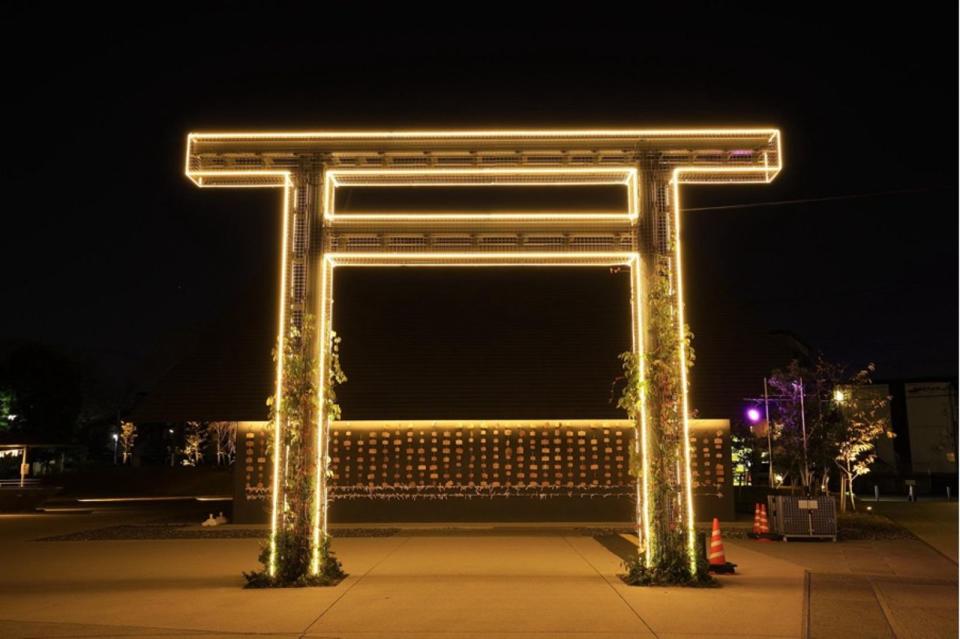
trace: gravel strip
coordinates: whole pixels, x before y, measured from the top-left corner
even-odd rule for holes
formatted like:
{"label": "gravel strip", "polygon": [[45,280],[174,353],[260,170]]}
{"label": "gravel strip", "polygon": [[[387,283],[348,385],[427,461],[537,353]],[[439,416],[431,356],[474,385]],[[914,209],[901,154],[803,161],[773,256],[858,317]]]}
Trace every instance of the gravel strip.
{"label": "gravel strip", "polygon": [[[167,525],[120,525],[37,539],[42,542],[76,541],[131,540],[207,539],[266,539],[267,530],[255,528],[234,528],[227,526],[221,527],[199,528],[193,525],[183,524],[169,524]],[[333,538],[358,537],[387,537],[396,535],[400,529],[392,528],[342,528],[331,531]]]}

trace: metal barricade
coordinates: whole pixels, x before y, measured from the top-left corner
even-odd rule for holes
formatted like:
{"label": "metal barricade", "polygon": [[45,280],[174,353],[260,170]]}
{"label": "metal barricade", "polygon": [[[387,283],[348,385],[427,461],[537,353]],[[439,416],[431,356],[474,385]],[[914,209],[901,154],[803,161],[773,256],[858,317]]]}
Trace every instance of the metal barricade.
{"label": "metal barricade", "polygon": [[835,502],[831,497],[823,496],[808,499],[787,495],[769,495],[768,500],[768,514],[773,532],[783,537],[784,541],[794,538],[814,538],[837,539],[837,519]]}

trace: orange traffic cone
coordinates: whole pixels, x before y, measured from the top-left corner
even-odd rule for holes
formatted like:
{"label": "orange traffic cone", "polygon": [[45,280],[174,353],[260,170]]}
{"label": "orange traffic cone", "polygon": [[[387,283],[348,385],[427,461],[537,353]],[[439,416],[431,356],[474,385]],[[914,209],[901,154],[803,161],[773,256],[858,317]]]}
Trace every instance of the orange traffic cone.
{"label": "orange traffic cone", "polygon": [[753,536],[758,536],[760,533],[760,503],[755,503],[755,512],[752,533]]}
{"label": "orange traffic cone", "polygon": [[766,509],[766,505],[760,504],[760,528],[759,535],[757,539],[759,541],[764,541],[768,542],[771,541]]}
{"label": "orange traffic cone", "polygon": [[709,569],[711,572],[726,573],[733,573],[736,565],[726,561],[724,548],[718,518],[714,518],[708,554]]}
{"label": "orange traffic cone", "polygon": [[713,519],[710,547],[708,557],[710,565],[721,565],[726,563],[725,554],[718,518]]}

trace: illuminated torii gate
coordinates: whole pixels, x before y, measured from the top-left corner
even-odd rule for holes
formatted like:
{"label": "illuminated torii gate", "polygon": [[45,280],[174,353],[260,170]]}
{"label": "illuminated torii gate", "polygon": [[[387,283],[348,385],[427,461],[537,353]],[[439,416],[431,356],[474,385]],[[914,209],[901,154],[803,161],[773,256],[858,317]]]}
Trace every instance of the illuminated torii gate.
{"label": "illuminated torii gate", "polygon": [[[644,379],[647,291],[653,272],[665,269],[670,275],[676,307],[683,418],[681,494],[684,527],[691,560],[695,552],[689,442],[685,355],[680,190],[680,184],[770,183],[782,168],[780,133],[775,129],[573,130],[225,133],[191,133],[187,140],[185,174],[200,187],[271,187],[283,190],[278,353],[291,326],[299,328],[306,316],[316,316],[318,379],[326,380],[333,300],[333,273],[336,266],[625,266],[631,270],[632,343]],[[626,190],[627,209],[619,213],[551,212],[340,213],[336,209],[336,191],[342,187],[385,187],[534,186],[618,185]],[[313,506],[313,573],[319,571],[319,542],[327,527],[327,463],[328,424],[321,382],[318,418],[310,451],[316,494]],[[275,548],[284,482],[280,419],[275,425],[271,548]],[[642,547],[650,538],[651,480],[645,463],[638,484],[638,527]],[[646,408],[642,405],[635,445],[645,461],[649,458]],[[284,374],[282,357],[277,359],[276,386],[279,395]]]}

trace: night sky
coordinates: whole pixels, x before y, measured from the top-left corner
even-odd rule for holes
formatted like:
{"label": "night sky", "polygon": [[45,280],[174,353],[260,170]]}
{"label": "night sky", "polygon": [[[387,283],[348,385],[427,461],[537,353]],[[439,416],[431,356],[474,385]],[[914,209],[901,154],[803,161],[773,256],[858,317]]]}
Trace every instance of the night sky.
{"label": "night sky", "polygon": [[[650,12],[547,15],[535,22],[473,4],[475,16],[451,5],[449,16],[365,11],[351,16],[293,8],[271,13],[263,4],[194,3],[187,9],[122,14],[9,5],[1,10],[4,77],[3,227],[0,233],[0,350],[29,339],[65,352],[104,384],[150,392],[175,366],[212,340],[236,340],[242,374],[267,381],[276,305],[279,192],[197,189],[182,176],[183,147],[188,131],[329,128],[778,126],[784,134],[785,170],[771,186],[687,187],[683,202],[689,210],[684,220],[689,321],[698,338],[693,403],[715,414],[727,400],[756,390],[731,382],[769,369],[760,344],[771,331],[785,331],[853,366],[876,360],[879,378],[957,376],[957,116],[956,15],[932,4],[886,14],[876,6],[843,16],[835,3],[733,11],[709,4],[670,16]],[[617,368],[616,355],[629,341],[625,277],[605,271],[407,271],[338,273],[337,328],[344,335],[345,417],[416,417],[414,397],[429,398],[434,417],[571,417],[609,414],[609,383]]]}

